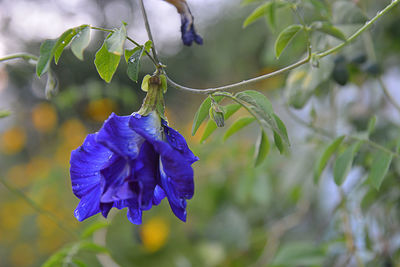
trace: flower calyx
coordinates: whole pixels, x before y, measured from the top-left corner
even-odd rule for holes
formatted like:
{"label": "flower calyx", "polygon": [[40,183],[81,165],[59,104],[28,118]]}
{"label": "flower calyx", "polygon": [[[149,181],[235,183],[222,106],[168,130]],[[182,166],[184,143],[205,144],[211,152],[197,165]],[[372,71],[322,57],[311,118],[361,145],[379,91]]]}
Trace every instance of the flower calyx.
{"label": "flower calyx", "polygon": [[147,92],[146,96],[138,113],[143,116],[146,116],[155,110],[159,116],[165,120],[166,120],[164,113],[165,113],[165,107],[164,102],[163,95],[166,91],[167,87],[167,83],[165,75],[153,74],[155,75],[146,75],[143,79],[141,87],[143,91]]}

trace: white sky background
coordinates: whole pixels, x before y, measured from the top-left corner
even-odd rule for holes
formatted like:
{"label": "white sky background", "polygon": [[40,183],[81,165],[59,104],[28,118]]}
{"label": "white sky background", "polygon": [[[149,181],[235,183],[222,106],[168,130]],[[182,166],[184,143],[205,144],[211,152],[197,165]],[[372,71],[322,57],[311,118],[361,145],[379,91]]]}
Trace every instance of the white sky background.
{"label": "white sky background", "polygon": [[[22,51],[23,45],[15,42],[16,38],[39,41],[56,38],[67,29],[84,24],[91,24],[97,26],[98,20],[95,16],[102,15],[101,11],[95,1],[75,0],[50,0],[46,1],[20,0],[0,0],[0,26],[9,23],[9,33],[0,32],[0,56]],[[180,17],[173,6],[161,0],[146,0],[145,3],[153,33],[159,51],[169,54],[174,54],[179,51],[181,43],[180,38]],[[136,13],[136,18],[127,1],[110,1],[104,12],[107,20],[108,28],[120,27],[122,21],[128,22],[128,35],[141,43],[147,41],[147,35],[145,31],[143,21],[140,13]],[[239,4],[241,0],[187,0],[195,18],[195,24],[198,32],[202,35],[207,26],[216,22],[223,12],[228,12],[229,8]],[[5,21],[7,17],[12,19]]]}

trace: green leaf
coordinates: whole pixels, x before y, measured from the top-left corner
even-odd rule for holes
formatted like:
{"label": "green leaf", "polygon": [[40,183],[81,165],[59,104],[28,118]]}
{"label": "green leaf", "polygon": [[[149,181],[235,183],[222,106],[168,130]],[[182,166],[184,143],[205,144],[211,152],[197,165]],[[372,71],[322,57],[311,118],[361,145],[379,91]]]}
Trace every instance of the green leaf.
{"label": "green leaf", "polygon": [[140,60],[145,50],[144,46],[140,49],[135,51],[129,58],[127,64],[128,62],[127,72],[128,76],[132,81],[137,82],[139,74],[140,66]]}
{"label": "green leaf", "polygon": [[361,141],[355,143],[346,149],[343,153],[338,156],[334,165],[334,179],[335,183],[339,186],[343,183],[346,177],[352,166],[353,160],[355,155],[359,149],[361,144]]}
{"label": "green leaf", "polygon": [[83,53],[84,51],[88,46],[90,42],[90,27],[88,26],[84,26],[80,29],[79,29],[77,33],[71,43],[71,49],[73,53],[78,59],[83,60]]}
{"label": "green leaf", "polygon": [[268,3],[265,3],[256,8],[245,20],[243,24],[243,28],[245,28],[249,25],[256,21],[258,19],[268,14],[268,12],[272,3],[270,2],[266,2]]}
{"label": "green leaf", "polygon": [[255,118],[253,117],[241,117],[231,125],[225,133],[223,139],[225,141],[232,135],[245,127],[253,122],[254,122]]}
{"label": "green leaf", "polygon": [[145,43],[144,47],[147,53],[149,53],[153,45],[151,40],[149,40]]}
{"label": "green leaf", "polygon": [[256,147],[255,152],[255,166],[257,166],[262,163],[268,154],[270,149],[270,144],[267,136],[263,130],[261,128],[261,131],[255,146]]}
{"label": "green leaf", "polygon": [[111,53],[118,56],[122,56],[122,55],[124,51],[124,46],[126,39],[127,35],[126,34],[126,28],[124,24],[123,24],[120,29],[117,30],[107,37],[106,41],[105,42],[106,49]]}
{"label": "green leaf", "polygon": [[93,252],[98,253],[109,253],[109,250],[105,247],[89,241],[82,241],[79,246],[80,251],[81,250]]}
{"label": "green leaf", "polygon": [[289,26],[282,31],[279,35],[275,43],[275,52],[276,58],[279,58],[284,49],[285,49],[298,32],[303,29],[302,25],[295,24]]}
{"label": "green leaf", "polygon": [[74,27],[73,29],[69,29],[62,34],[58,39],[55,45],[53,53],[54,53],[54,59],[56,64],[58,64],[59,59],[64,49],[71,41],[73,37],[77,34],[77,31]]}
{"label": "green leaf", "polygon": [[11,112],[6,110],[0,110],[0,118],[4,118],[9,116],[10,114],[11,116]]}
{"label": "green leaf", "polygon": [[[217,128],[217,127],[216,123],[212,120],[209,120],[206,125],[203,135],[201,138],[200,142],[204,142]],[[233,115],[236,111],[240,109],[241,105],[237,104],[231,104],[224,107],[224,119],[226,120]]]}
{"label": "green leaf", "polygon": [[317,162],[314,169],[314,184],[318,184],[320,177],[328,162],[331,157],[338,149],[345,137],[346,136],[341,136],[337,138],[330,144],[329,144],[320,157]]}
{"label": "green leaf", "polygon": [[[262,93],[255,91],[250,90],[241,92],[235,95],[236,99],[242,103],[247,109],[251,110],[252,115],[257,119],[257,121],[264,130],[270,129],[280,136],[281,141],[283,141],[282,145],[290,146],[287,136],[286,129],[283,124],[279,119],[281,125],[278,126],[278,123],[275,117],[276,117],[273,111],[272,106],[270,102]],[[280,128],[284,129],[283,132]]]}
{"label": "green leaf", "polygon": [[[211,98],[209,97],[207,97],[200,106],[195,115],[192,127],[192,135],[193,137],[202,123],[207,117],[209,114],[209,110],[211,106]],[[221,96],[215,96],[214,98],[217,103],[218,103],[224,98]]]}
{"label": "green leaf", "polygon": [[312,22],[311,28],[312,26],[312,29],[322,32],[337,38],[343,41],[346,41],[346,37],[341,30],[334,26],[330,23],[328,22],[324,22],[318,21],[313,23]]}
{"label": "green leaf", "polygon": [[57,42],[56,40],[46,40],[41,44],[40,49],[40,53],[38,61],[36,67],[36,72],[38,77],[41,77],[41,75],[47,72],[49,68],[53,55],[53,49],[55,46]]}
{"label": "green leaf", "polygon": [[82,261],[77,259],[72,259],[72,263],[79,267],[86,267],[89,266]]}
{"label": "green leaf", "polygon": [[134,49],[125,49],[124,57],[127,64],[129,62],[129,58],[136,52],[141,50],[142,48],[141,46],[137,46],[139,47],[135,47]]}
{"label": "green leaf", "polygon": [[282,139],[279,134],[275,131],[273,131],[274,141],[275,146],[277,147],[280,153],[281,154],[282,154],[286,151],[284,143]]}
{"label": "green leaf", "polygon": [[109,223],[102,221],[98,222],[96,222],[92,224],[84,230],[81,236],[83,237],[81,238],[88,238],[92,236],[95,232],[99,230],[109,226]]}
{"label": "green leaf", "polygon": [[142,91],[147,92],[149,87],[149,80],[151,77],[152,76],[148,74],[143,78],[141,86]]}
{"label": "green leaf", "polygon": [[322,266],[325,259],[325,254],[324,249],[319,246],[316,246],[308,242],[293,242],[291,243],[285,244],[281,247],[276,255],[275,259],[273,260],[272,265],[277,266]]}
{"label": "green leaf", "polygon": [[378,191],[388,171],[393,157],[392,154],[388,153],[384,151],[381,150],[375,154],[374,155],[368,179]]}
{"label": "green leaf", "polygon": [[114,54],[109,52],[106,47],[106,43],[107,39],[106,39],[102,46],[97,52],[95,58],[95,65],[100,77],[108,83],[110,82],[117,68],[121,57]]}
{"label": "green leaf", "polygon": [[377,119],[378,118],[374,115],[375,116],[372,116],[368,123],[367,131],[368,135],[368,136],[372,133],[375,128],[376,123]]}
{"label": "green leaf", "polygon": [[72,246],[68,246],[68,247],[63,248],[52,255],[40,266],[43,267],[61,267],[64,259],[68,254]]}
{"label": "green leaf", "polygon": [[278,135],[283,137],[285,142],[286,143],[290,145],[290,144],[288,136],[286,127],[282,120],[274,113],[273,116],[277,125],[278,129],[279,129],[281,134],[277,133]]}

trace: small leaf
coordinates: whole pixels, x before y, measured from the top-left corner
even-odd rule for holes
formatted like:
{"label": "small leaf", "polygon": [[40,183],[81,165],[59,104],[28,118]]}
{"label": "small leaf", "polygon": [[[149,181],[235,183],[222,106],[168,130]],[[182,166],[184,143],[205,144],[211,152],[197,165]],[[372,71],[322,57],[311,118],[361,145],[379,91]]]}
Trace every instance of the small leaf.
{"label": "small leaf", "polygon": [[368,19],[368,18],[358,6],[354,2],[350,1],[335,1],[333,4],[332,8],[333,20],[334,24],[338,25],[349,24],[361,24],[365,23]]}
{"label": "small leaf", "polygon": [[40,47],[40,54],[36,67],[36,72],[38,77],[41,77],[41,75],[47,72],[49,68],[53,55],[53,49],[57,41],[55,40],[45,40]]}
{"label": "small leaf", "polygon": [[375,116],[372,116],[368,123],[367,132],[369,136],[373,131],[375,128],[376,123],[377,119],[378,118],[374,115]]}
{"label": "small leaf", "polygon": [[332,155],[335,153],[341,144],[345,137],[346,136],[341,136],[337,138],[330,144],[328,146],[324,151],[321,156],[318,160],[316,166],[315,164],[314,173],[314,184],[317,184],[323,171]]}
{"label": "small leaf", "polygon": [[279,129],[281,134],[284,139],[285,142],[290,145],[289,139],[288,137],[287,130],[285,125],[279,117],[275,114],[273,114],[273,116]]}
{"label": "small leaf", "polygon": [[92,236],[95,232],[101,229],[105,228],[109,226],[109,223],[103,221],[99,221],[92,224],[84,230],[81,236],[83,237],[81,238],[88,238]]}
{"label": "small leaf", "polygon": [[108,40],[106,39],[102,46],[97,52],[95,58],[95,65],[100,77],[108,83],[110,82],[114,74],[117,69],[120,59],[120,56],[114,55],[116,54],[111,53],[107,50],[105,42]]}
{"label": "small leaf", "polygon": [[161,85],[164,95],[167,91],[168,85],[167,79],[165,75],[160,75]]}
{"label": "small leaf", "polygon": [[[200,142],[204,142],[217,128],[217,126],[213,120],[209,120],[206,125],[203,135],[201,138]],[[237,104],[231,104],[224,107],[224,119],[226,120],[231,116],[238,110],[240,109],[241,105]]]}
{"label": "small leaf", "polygon": [[343,41],[346,41],[346,37],[341,30],[334,26],[328,22],[324,22],[318,21],[319,22],[314,22],[311,26],[312,28],[316,30],[330,35]]}
{"label": "small leaf", "polygon": [[225,133],[223,139],[225,141],[232,135],[245,127],[255,121],[255,118],[253,117],[241,117],[231,125]]}
{"label": "small leaf", "polygon": [[267,136],[263,130],[261,128],[261,130],[260,134],[256,143],[255,156],[255,166],[257,166],[264,161],[264,160],[269,152],[270,146],[270,144]]}
{"label": "small leaf", "polygon": [[279,35],[275,43],[275,50],[276,58],[279,58],[284,49],[287,47],[290,42],[299,31],[303,29],[302,25],[295,24],[289,26],[282,31]]}
{"label": "small leaf", "polygon": [[343,153],[339,155],[334,165],[334,179],[335,183],[339,186],[343,183],[346,177],[352,166],[353,160],[356,153],[359,149],[361,144],[361,141],[355,143],[346,149]]}
{"label": "small leaf", "polygon": [[266,15],[270,8],[271,4],[271,2],[267,2],[256,8],[245,20],[243,24],[243,28],[245,28],[249,25],[256,21],[258,19]]}
{"label": "small leaf", "polygon": [[79,29],[77,33],[71,43],[71,49],[73,53],[78,59],[83,60],[83,53],[84,51],[88,46],[90,42],[90,27],[88,26],[84,26],[80,29]]}
{"label": "small leaf", "polygon": [[9,116],[10,114],[11,116],[11,112],[6,110],[0,110],[0,118],[4,118]]}
{"label": "small leaf", "polygon": [[285,152],[285,148],[284,143],[282,140],[281,136],[275,131],[273,131],[274,141],[275,146],[277,147],[281,155],[282,154]]}
{"label": "small leaf", "polygon": [[62,34],[57,40],[57,42],[55,45],[53,53],[54,53],[54,59],[56,64],[58,64],[59,59],[64,49],[71,41],[73,37],[77,34],[77,31],[74,27],[73,29],[69,29]]}
{"label": "small leaf", "polygon": [[105,247],[89,241],[82,241],[80,244],[79,249],[81,250],[93,252],[98,253],[109,253],[109,250]]}
{"label": "small leaf", "polygon": [[368,179],[378,191],[389,169],[392,159],[393,155],[384,151],[381,150],[375,154],[374,155]]}
{"label": "small leaf", "polygon": [[152,47],[152,45],[153,45],[151,40],[149,40],[145,43],[144,47],[146,52],[149,53]]}
{"label": "small leaf", "polygon": [[106,49],[111,53],[115,55],[120,56],[123,54],[124,50],[124,46],[126,39],[126,28],[124,24],[123,24],[120,29],[117,30],[107,37],[106,41],[105,42]]}
{"label": "small leaf", "polygon": [[76,259],[72,259],[72,263],[76,265],[78,267],[86,267],[89,266],[82,261],[77,259]]}
{"label": "small leaf", "polygon": [[128,62],[127,72],[128,76],[132,81],[137,82],[139,74],[140,66],[140,60],[144,52],[144,47],[143,47],[140,49],[135,51],[129,58],[127,64]]}
{"label": "small leaf", "polygon": [[[195,115],[192,127],[192,135],[193,137],[202,123],[207,117],[209,114],[209,110],[211,106],[211,98],[209,97],[207,97],[200,106]],[[213,97],[217,103],[221,101],[223,97],[221,96],[220,96]]]}
{"label": "small leaf", "polygon": [[125,51],[124,55],[126,63],[130,62],[129,61],[129,59],[136,51],[140,51],[142,48],[141,46],[137,46],[139,47],[135,47],[134,49],[128,50],[130,49],[125,49]]}

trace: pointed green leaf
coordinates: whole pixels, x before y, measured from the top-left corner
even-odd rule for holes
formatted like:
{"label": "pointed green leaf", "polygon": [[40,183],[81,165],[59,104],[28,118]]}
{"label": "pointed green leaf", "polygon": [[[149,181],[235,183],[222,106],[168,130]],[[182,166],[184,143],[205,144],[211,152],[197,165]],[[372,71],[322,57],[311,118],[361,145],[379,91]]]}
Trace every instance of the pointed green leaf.
{"label": "pointed green leaf", "polygon": [[88,26],[83,26],[83,27],[79,29],[77,33],[71,43],[71,49],[73,53],[78,59],[83,60],[83,52],[88,46],[90,42],[90,27]]}
{"label": "pointed green leaf", "polygon": [[273,131],[274,141],[275,146],[277,147],[280,153],[281,154],[282,154],[286,151],[284,143],[280,135],[275,131]]}
{"label": "pointed green leaf", "polygon": [[381,150],[375,154],[374,155],[368,179],[373,186],[374,186],[378,191],[389,169],[392,159],[393,155],[384,151]]}
{"label": "pointed green leaf", "polygon": [[69,29],[66,31],[58,38],[54,48],[54,59],[56,64],[58,64],[59,59],[64,49],[71,41],[73,37],[77,34],[77,31],[74,27],[73,29]]}
{"label": "pointed green leaf", "polygon": [[49,68],[53,55],[53,49],[55,45],[58,42],[55,40],[45,40],[40,47],[40,53],[38,61],[36,67],[36,72],[38,77],[41,77],[41,75],[47,72]]}
{"label": "pointed green leaf", "polygon": [[[200,142],[204,142],[217,128],[217,127],[216,123],[212,120],[208,120],[202,137],[201,138]],[[224,119],[226,120],[234,114],[234,113],[240,109],[241,105],[237,104],[229,104],[231,105],[224,106]]]}
{"label": "pointed green leaf", "polygon": [[277,126],[280,131],[281,134],[279,135],[284,138],[285,143],[289,144],[290,145],[289,139],[288,137],[287,130],[285,125],[279,117],[274,113],[273,116],[275,120]]}
{"label": "pointed green leaf", "polygon": [[129,58],[136,52],[141,50],[143,48],[140,46],[136,47],[135,48],[130,50],[131,49],[125,49],[125,51],[124,55],[126,63],[130,62],[129,61]]}
{"label": "pointed green leaf", "polygon": [[245,127],[253,122],[254,122],[255,118],[253,117],[241,117],[230,126],[229,128],[225,133],[223,139],[225,141],[232,135]]}
{"label": "pointed green leaf", "polygon": [[348,173],[350,170],[352,166],[353,160],[355,155],[359,149],[361,144],[361,142],[356,142],[345,150],[342,154],[339,155],[334,165],[334,179],[335,183],[339,186],[343,183],[346,178]]}
{"label": "pointed green leaf", "polygon": [[245,28],[249,25],[256,21],[258,19],[266,15],[270,8],[271,4],[271,2],[267,2],[256,8],[245,20],[243,24],[243,28]]}
{"label": "pointed green leaf", "polygon": [[320,177],[328,162],[331,157],[338,149],[345,137],[346,136],[341,136],[337,138],[330,144],[329,144],[320,157],[317,162],[314,169],[314,184],[318,184]]}
{"label": "pointed green leaf", "polygon": [[11,116],[11,112],[6,110],[0,110],[0,118],[4,118],[9,116],[10,114]]}
{"label": "pointed green leaf", "polygon": [[255,156],[255,166],[257,166],[264,161],[264,160],[269,152],[270,146],[270,144],[267,136],[263,130],[261,128],[261,130],[260,134],[256,143]]}
{"label": "pointed green leaf", "polygon": [[[278,140],[283,141],[282,144],[284,146],[290,146],[289,141],[287,137],[286,129],[281,121],[276,119],[276,116],[273,111],[272,105],[268,99],[261,93],[256,91],[249,90],[237,93],[235,96],[238,101],[248,109],[250,110],[252,115],[257,119],[257,121],[264,130],[270,129],[274,131],[281,138],[275,138]],[[278,123],[280,124],[278,127]]]}
{"label": "pointed green leaf", "polygon": [[284,49],[285,49],[298,32],[303,29],[302,25],[295,24],[289,26],[282,31],[279,35],[275,43],[275,52],[276,58],[279,58]]}
{"label": "pointed green leaf", "polygon": [[346,41],[346,37],[341,30],[334,26],[328,22],[324,22],[318,21],[316,22],[315,22],[311,25],[312,29],[325,33],[339,39],[343,41]]}
{"label": "pointed green leaf", "polygon": [[[211,106],[211,101],[210,97],[207,97],[200,106],[195,115],[192,127],[192,135],[193,137],[202,123],[207,117],[209,114],[209,110]],[[213,97],[217,103],[221,101],[223,97],[221,96],[220,96]]]}
{"label": "pointed green leaf", "polygon": [[72,263],[76,265],[78,267],[86,267],[89,266],[82,261],[77,259],[76,259],[72,259]]}
{"label": "pointed green leaf", "polygon": [[57,78],[51,69],[49,69],[47,79],[45,90],[45,94],[47,99],[49,99],[57,93],[58,89],[58,82]]}
{"label": "pointed green leaf", "polygon": [[107,37],[106,41],[105,42],[106,49],[111,53],[115,55],[120,56],[123,54],[124,50],[124,46],[126,39],[127,35],[126,34],[126,28],[124,24],[123,24],[120,29],[117,30],[110,35],[112,36]]}
{"label": "pointed green leaf", "polygon": [[120,60],[120,56],[118,56],[108,51],[105,44],[106,40],[102,46],[97,52],[95,58],[95,65],[100,77],[108,83],[110,82],[115,72],[116,71]]}
{"label": "pointed green leaf", "polygon": [[81,250],[93,252],[98,253],[109,253],[109,250],[105,247],[89,241],[82,241],[80,244],[79,249]]}
{"label": "pointed green leaf", "polygon": [[144,46],[140,49],[135,51],[129,58],[127,64],[128,62],[127,72],[128,76],[132,81],[137,82],[139,74],[140,68],[140,60],[145,50]]}

